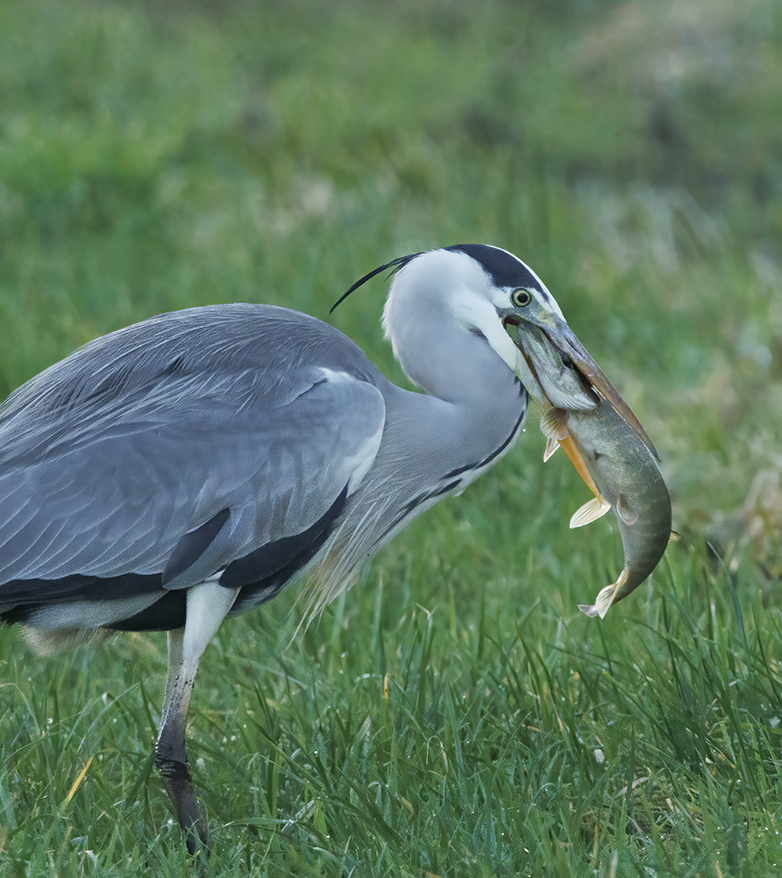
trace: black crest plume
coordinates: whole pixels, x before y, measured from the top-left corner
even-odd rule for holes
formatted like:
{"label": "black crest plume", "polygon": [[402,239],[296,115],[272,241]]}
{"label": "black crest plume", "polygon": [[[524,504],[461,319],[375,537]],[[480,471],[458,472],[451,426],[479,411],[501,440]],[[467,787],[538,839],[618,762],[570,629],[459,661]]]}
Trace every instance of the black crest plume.
{"label": "black crest plume", "polygon": [[373,270],[358,280],[337,300],[331,308],[329,313],[331,313],[353,292],[378,274],[388,269],[394,273],[410,261],[422,253],[418,252],[410,255],[399,257]]}

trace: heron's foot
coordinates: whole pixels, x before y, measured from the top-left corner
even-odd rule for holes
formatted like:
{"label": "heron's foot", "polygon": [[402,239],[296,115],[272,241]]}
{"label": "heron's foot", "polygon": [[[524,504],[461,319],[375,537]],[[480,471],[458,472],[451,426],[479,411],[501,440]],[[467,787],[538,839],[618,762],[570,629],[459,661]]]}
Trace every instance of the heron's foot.
{"label": "heron's foot", "polygon": [[164,758],[158,754],[155,761],[160,775],[175,809],[181,827],[186,835],[187,850],[192,856],[201,852],[208,854],[208,830],[203,812],[197,803],[191,776],[187,762]]}

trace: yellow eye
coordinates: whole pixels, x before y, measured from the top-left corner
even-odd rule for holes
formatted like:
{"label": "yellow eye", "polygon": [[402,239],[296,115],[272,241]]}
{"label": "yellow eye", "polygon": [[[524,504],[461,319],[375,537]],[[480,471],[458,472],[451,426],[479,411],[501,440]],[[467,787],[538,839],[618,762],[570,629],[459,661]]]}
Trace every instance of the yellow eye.
{"label": "yellow eye", "polygon": [[530,304],[532,300],[532,294],[526,289],[520,288],[513,291],[511,295],[511,300],[514,306],[519,307],[524,307]]}

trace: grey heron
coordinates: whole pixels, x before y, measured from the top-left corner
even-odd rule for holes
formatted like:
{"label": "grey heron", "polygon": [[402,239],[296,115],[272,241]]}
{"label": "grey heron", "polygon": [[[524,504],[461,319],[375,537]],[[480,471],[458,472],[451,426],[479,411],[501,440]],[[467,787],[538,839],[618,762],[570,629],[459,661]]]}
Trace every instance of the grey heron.
{"label": "grey heron", "polygon": [[[160,315],[96,339],[19,387],[0,408],[0,619],[23,624],[45,638],[100,630],[167,630],[170,658],[155,760],[192,853],[207,845],[207,828],[188,769],[185,730],[193,683],[202,653],[224,619],[272,599],[291,579],[306,573],[312,578],[314,612],[353,582],[362,566],[413,519],[447,495],[457,494],[511,450],[525,422],[530,388],[543,385],[552,403],[566,410],[590,410],[600,396],[640,430],[627,406],[569,328],[557,304],[536,273],[511,253],[489,245],[457,245],[397,258],[362,278],[349,292],[385,269],[394,273],[383,315],[384,330],[406,375],[423,393],[390,383],[353,342],[326,322],[282,307],[254,304],[205,306]],[[557,356],[536,359],[541,344]],[[537,342],[525,351],[526,336]]]}

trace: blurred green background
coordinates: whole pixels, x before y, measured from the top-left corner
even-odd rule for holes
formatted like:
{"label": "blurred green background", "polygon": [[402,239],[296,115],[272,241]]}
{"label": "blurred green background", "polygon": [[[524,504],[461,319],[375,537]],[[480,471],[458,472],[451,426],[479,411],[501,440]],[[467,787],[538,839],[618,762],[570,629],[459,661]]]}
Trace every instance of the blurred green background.
{"label": "blurred green background", "polygon": [[[543,441],[532,417],[520,447],[459,500],[432,511],[383,553],[362,583],[289,648],[297,617],[293,594],[225,628],[206,656],[194,703],[195,738],[207,762],[227,758],[220,784],[198,777],[214,820],[247,824],[221,833],[213,874],[580,874],[773,875],[780,785],[777,739],[782,500],[782,7],[777,0],[555,0],[548,2],[310,0],[125,2],[88,0],[4,0],[0,5],[0,396],[95,336],[162,311],[219,301],[273,302],[332,320],[395,380],[404,381],[379,330],[385,284],[377,279],[329,317],[329,306],[356,278],[401,253],[460,242],[495,243],[527,260],[556,296],[571,326],[635,410],[660,451],[682,539],[655,576],[655,592],[642,589],[603,624],[581,619],[574,609],[619,571],[619,535],[603,524],[570,534],[568,517],[586,497],[563,459],[542,465]],[[47,662],[27,651],[18,631],[0,632],[0,728],[5,744],[0,800],[0,865],[14,875],[126,874],[131,862],[167,875],[188,871],[154,777],[140,787],[162,691],[163,639],[128,637]],[[375,761],[361,770],[391,797],[375,814],[356,792],[331,791],[328,771],[303,779],[285,761],[292,752],[318,752],[317,733],[330,709],[338,719],[323,740],[359,741],[369,717],[382,728],[409,654],[421,659],[413,703],[423,709],[439,686],[462,684],[493,717],[506,716],[504,755],[521,728],[543,729],[550,738],[525,744],[529,763],[575,785],[547,809],[535,798],[550,780],[515,786],[507,764],[505,793],[462,790],[475,809],[444,800],[449,768],[426,793],[393,796],[402,770],[373,736]],[[238,719],[264,714],[265,751],[254,737],[223,747]],[[462,714],[438,713],[444,728],[485,736],[483,711]],[[435,769],[411,765],[430,739],[423,725],[403,764],[424,788]],[[107,692],[128,724],[114,750],[106,742]],[[491,840],[496,813],[516,801],[515,839]],[[80,767],[99,750],[105,767],[63,804]],[[637,759],[645,765],[646,806],[631,797]],[[293,696],[310,685],[331,694],[302,708]],[[499,690],[514,678],[519,688],[505,715]],[[245,787],[254,770],[261,774],[252,808]],[[531,828],[529,803],[551,819]],[[362,667],[378,684],[361,698]],[[378,683],[387,673],[392,692],[384,702]],[[444,812],[463,816],[431,830]],[[346,819],[351,803],[365,823]],[[262,705],[248,708],[243,687]],[[624,677],[610,662],[624,656]]]}

